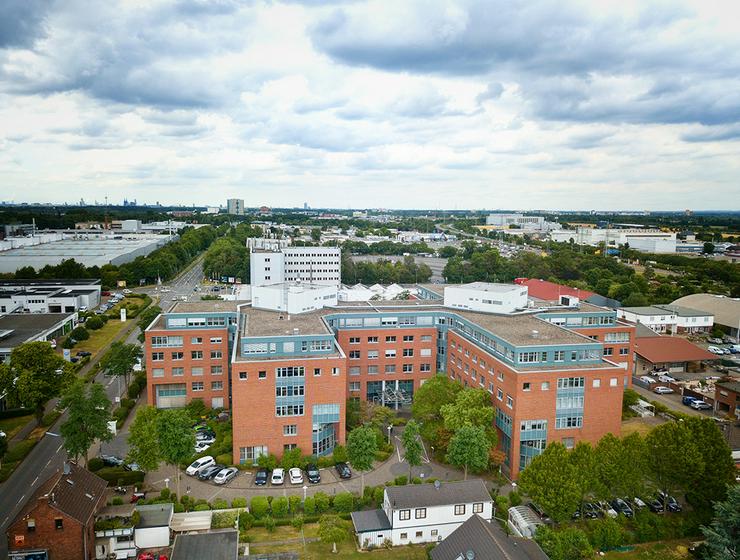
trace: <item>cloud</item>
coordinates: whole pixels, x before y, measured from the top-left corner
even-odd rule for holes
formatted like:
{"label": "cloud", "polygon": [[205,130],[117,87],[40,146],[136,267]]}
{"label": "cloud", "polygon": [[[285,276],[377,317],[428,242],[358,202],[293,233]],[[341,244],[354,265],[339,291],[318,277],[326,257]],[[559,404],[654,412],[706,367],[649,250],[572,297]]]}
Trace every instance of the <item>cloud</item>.
{"label": "cloud", "polygon": [[51,0],[3,0],[0,4],[0,49],[11,47],[29,47],[39,38],[43,36],[44,32],[43,24],[48,10],[51,4]]}
{"label": "cloud", "polygon": [[694,143],[705,142],[735,141],[740,140],[740,126],[734,126],[702,127],[684,133],[681,137],[683,141]]}

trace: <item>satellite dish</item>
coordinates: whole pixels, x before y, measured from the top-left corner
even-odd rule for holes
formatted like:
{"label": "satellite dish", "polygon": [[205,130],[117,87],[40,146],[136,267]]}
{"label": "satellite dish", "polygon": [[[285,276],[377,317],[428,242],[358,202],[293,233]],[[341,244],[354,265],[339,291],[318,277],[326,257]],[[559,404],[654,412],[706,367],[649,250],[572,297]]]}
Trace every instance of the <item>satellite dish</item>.
{"label": "satellite dish", "polygon": [[466,560],[474,560],[475,558],[475,554],[473,550],[468,550],[465,554]]}

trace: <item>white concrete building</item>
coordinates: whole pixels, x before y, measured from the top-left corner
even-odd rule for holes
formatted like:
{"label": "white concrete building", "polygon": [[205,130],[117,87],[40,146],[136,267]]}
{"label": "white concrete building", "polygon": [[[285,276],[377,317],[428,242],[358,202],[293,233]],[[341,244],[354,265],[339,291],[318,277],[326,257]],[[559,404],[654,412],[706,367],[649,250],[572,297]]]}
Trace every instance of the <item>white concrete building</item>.
{"label": "white concrete building", "polygon": [[526,231],[534,231],[543,232],[561,228],[562,226],[555,222],[548,222],[544,216],[527,216],[520,213],[491,213],[486,219],[486,225],[499,229],[509,229],[512,227]]}
{"label": "white concrete building", "polygon": [[227,213],[235,215],[244,215],[245,211],[244,200],[242,199],[237,199],[227,199]]}
{"label": "white concrete building", "polygon": [[624,307],[616,309],[618,318],[637,324],[642,324],[659,333],[671,332],[676,333],[684,332],[690,333],[711,331],[714,324],[714,316],[710,313],[675,305],[657,305],[642,307]]}
{"label": "white concrete building", "polygon": [[169,503],[157,504],[138,506],[136,508],[140,515],[140,519],[135,528],[134,539],[136,547],[140,549],[155,548],[166,547],[170,545],[170,526],[173,515],[173,506],[170,502]]}
{"label": "white concrete building", "polygon": [[627,244],[633,249],[651,253],[676,253],[676,232],[664,232],[660,230],[639,228],[629,229],[614,229],[580,228],[575,230],[559,230],[550,232],[550,237],[553,241],[562,242],[568,242],[572,239],[575,244],[595,246],[605,242],[608,247],[616,247]]}
{"label": "white concrete building", "polygon": [[433,484],[412,485],[387,487],[384,492],[383,508],[378,510],[353,512],[352,518],[359,545],[363,549],[372,546],[382,546],[387,539],[395,546],[442,541],[471,516],[477,514],[486,521],[491,521],[493,517],[493,501],[483,481],[478,479],[458,482],[437,482]]}
{"label": "white concrete building", "polygon": [[273,251],[278,251],[291,245],[291,237],[277,238],[270,238],[256,237],[254,238],[247,238],[246,242],[247,248],[251,250],[258,249]]}
{"label": "white concrete building", "polygon": [[341,250],[336,247],[314,247],[283,247],[280,251],[259,250],[252,250],[250,256],[250,284],[255,285],[266,285],[287,282],[304,282],[312,284],[339,286],[341,282]]}
{"label": "white concrete building", "polygon": [[338,289],[333,286],[326,286],[314,284],[294,283],[285,283],[251,287],[252,307],[286,312],[290,314],[297,314],[321,309],[326,306],[336,306]]}
{"label": "white concrete building", "polygon": [[451,308],[492,313],[508,314],[520,309],[525,309],[528,304],[528,288],[521,285],[478,282],[457,286],[447,286],[444,290],[444,305]]}
{"label": "white concrete building", "polygon": [[84,308],[92,309],[100,305],[101,291],[99,280],[42,281],[31,280],[25,281],[0,281],[0,315],[7,313],[74,313]]}

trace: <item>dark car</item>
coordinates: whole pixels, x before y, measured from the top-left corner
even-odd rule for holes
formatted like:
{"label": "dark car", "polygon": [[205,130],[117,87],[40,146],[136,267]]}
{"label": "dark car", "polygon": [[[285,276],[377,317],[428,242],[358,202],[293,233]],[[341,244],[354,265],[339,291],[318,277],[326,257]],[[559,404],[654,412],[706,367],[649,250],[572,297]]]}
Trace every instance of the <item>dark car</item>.
{"label": "dark car", "polygon": [[667,511],[674,513],[678,513],[682,511],[682,507],[674,497],[667,495],[661,491],[657,497],[661,504],[665,503]]}
{"label": "dark car", "polygon": [[315,484],[321,482],[321,476],[319,470],[317,466],[313,464],[308,464],[305,469],[307,476],[308,481]]}
{"label": "dark car", "polygon": [[77,353],[76,351],[76,356],[81,357],[86,357],[91,356],[91,352],[87,351],[78,351]]}
{"label": "dark car", "polygon": [[649,508],[651,512],[656,513],[660,513],[658,514],[664,513],[663,505],[661,501],[659,499],[655,498],[653,499],[648,501],[648,508]]}
{"label": "dark car", "polygon": [[[532,509],[538,516],[544,520],[549,521],[550,519],[542,507],[538,504],[534,502],[530,502],[528,505],[530,509]],[[574,519],[580,517],[580,511],[577,511],[578,517],[574,517]]]}
{"label": "dark car", "polygon": [[266,486],[269,476],[269,470],[262,468],[256,472],[255,477],[255,485]]}
{"label": "dark car", "polygon": [[629,518],[633,517],[634,513],[632,509],[627,502],[622,499],[618,498],[611,502],[611,505],[614,510],[624,515]]}
{"label": "dark car", "polygon": [[587,502],[582,505],[581,510],[581,514],[583,518],[588,519],[595,519],[599,517],[599,508],[593,504]]}
{"label": "dark car", "polygon": [[199,480],[208,480],[212,479],[222,470],[227,467],[223,465],[217,464],[206,468],[198,472],[197,477]]}
{"label": "dark car", "polygon": [[215,440],[217,434],[211,430],[201,430],[196,432],[196,441]]}
{"label": "dark car", "polygon": [[682,399],[682,404],[688,406],[689,406],[696,400],[698,400],[694,397],[690,396],[683,396]]}
{"label": "dark car", "polygon": [[336,471],[341,479],[347,479],[351,478],[352,474],[350,468],[347,464],[343,462],[338,462],[335,466]]}
{"label": "dark car", "polygon": [[106,455],[100,455],[99,457],[103,462],[104,466],[117,467],[124,466],[125,462],[122,458],[116,456]]}

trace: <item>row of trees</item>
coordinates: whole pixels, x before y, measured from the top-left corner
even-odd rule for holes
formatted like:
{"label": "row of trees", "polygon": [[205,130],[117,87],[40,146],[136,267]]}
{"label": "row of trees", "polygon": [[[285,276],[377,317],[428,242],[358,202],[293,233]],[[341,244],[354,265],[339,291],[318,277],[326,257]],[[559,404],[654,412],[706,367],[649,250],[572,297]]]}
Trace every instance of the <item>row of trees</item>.
{"label": "row of trees", "polygon": [[618,497],[646,496],[656,491],[661,491],[668,495],[683,493],[695,510],[709,512],[713,502],[724,499],[727,485],[734,480],[734,466],[729,448],[718,428],[711,419],[694,417],[678,422],[670,422],[656,427],[644,438],[635,432],[621,439],[609,434],[603,437],[594,448],[588,442],[579,442],[571,452],[560,443],[554,441],[522,472],[519,481],[521,488],[557,522],[565,521],[589,499],[612,499]]}
{"label": "row of trees", "polygon": [[385,284],[397,283],[402,284],[422,283],[428,282],[432,275],[431,269],[425,264],[417,264],[412,256],[405,256],[402,261],[392,262],[388,260],[380,260],[375,262],[365,261],[355,262],[347,251],[342,253],[342,281],[348,284],[360,283],[371,285],[376,283]]}
{"label": "row of trees", "polygon": [[388,240],[369,244],[361,241],[345,241],[342,245],[343,250],[356,255],[397,255],[427,253],[434,253],[434,250],[424,242],[419,242],[407,244]]}

